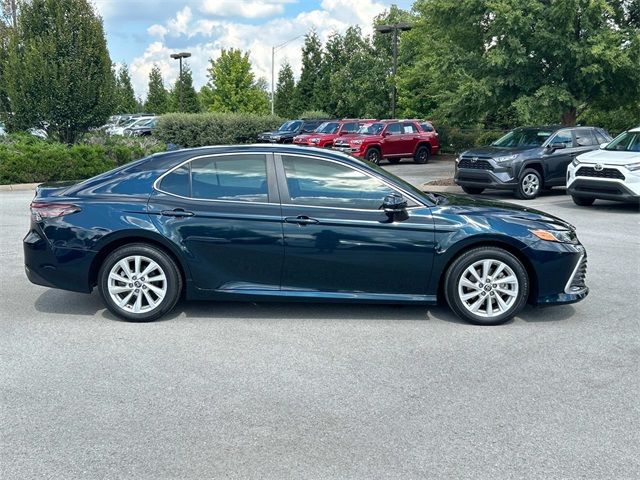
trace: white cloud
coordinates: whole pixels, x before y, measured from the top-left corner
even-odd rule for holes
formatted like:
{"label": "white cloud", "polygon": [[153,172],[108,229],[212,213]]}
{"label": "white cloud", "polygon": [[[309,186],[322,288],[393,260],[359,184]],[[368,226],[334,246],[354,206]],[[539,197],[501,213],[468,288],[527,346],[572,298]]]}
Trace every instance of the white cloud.
{"label": "white cloud", "polygon": [[[163,25],[153,25],[146,31],[159,39],[149,45],[143,55],[134,59],[131,65],[131,74],[136,93],[146,95],[149,71],[155,62],[159,64],[167,85],[177,78],[178,64],[168,56],[175,51],[167,47],[171,38],[181,38],[181,49],[192,53],[189,63],[193,71],[194,85],[198,88],[207,82],[206,76],[210,58],[217,58],[222,48],[237,48],[250,51],[250,56],[256,77],[263,77],[271,84],[271,48],[297,36],[301,37],[285,46],[276,53],[275,68],[276,79],[279,68],[286,58],[298,76],[301,65],[301,54],[302,36],[313,28],[324,42],[332,32],[342,32],[351,25],[360,25],[365,34],[370,34],[374,17],[386,8],[378,0],[323,0],[319,9],[303,12],[293,17],[278,17],[261,24],[233,22],[226,19],[195,19],[189,6],[179,10],[174,17]],[[263,2],[253,0],[245,3],[277,3],[272,0]],[[224,4],[228,0],[214,0],[216,4]],[[189,38],[194,42],[189,44]]]}
{"label": "white cloud", "polygon": [[218,16],[229,17],[258,18],[272,16],[276,14],[282,14],[284,11],[284,4],[288,3],[292,3],[291,0],[250,0],[246,1],[230,0],[203,0],[200,9],[204,13]]}

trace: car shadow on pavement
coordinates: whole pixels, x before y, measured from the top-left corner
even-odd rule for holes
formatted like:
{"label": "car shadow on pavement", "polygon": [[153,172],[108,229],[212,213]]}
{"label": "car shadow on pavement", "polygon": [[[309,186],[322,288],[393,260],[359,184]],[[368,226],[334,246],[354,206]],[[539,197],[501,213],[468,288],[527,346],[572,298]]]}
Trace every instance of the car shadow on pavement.
{"label": "car shadow on pavement", "polygon": [[[438,321],[467,325],[467,323],[456,316],[444,305],[433,306],[388,304],[358,304],[303,302],[250,302],[180,301],[174,310],[158,321],[167,321],[183,318],[190,320],[204,319],[217,320],[226,319],[253,320],[282,320],[286,319],[310,321],[317,320]],[[114,321],[125,321],[108,312],[96,291],[90,295],[51,289],[47,289],[35,301],[35,309],[42,313],[84,316],[97,316]],[[564,320],[574,315],[575,309],[570,305],[551,308],[537,308],[527,307],[514,321],[537,322],[548,322]]]}

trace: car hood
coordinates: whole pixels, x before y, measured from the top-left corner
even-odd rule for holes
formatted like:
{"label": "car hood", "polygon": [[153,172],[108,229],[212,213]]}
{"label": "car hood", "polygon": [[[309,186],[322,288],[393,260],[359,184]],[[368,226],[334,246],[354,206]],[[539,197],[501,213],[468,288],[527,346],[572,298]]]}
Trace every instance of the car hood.
{"label": "car hood", "polygon": [[472,216],[501,218],[512,223],[518,223],[526,225],[531,228],[542,228],[562,230],[576,230],[573,225],[560,218],[539,210],[510,203],[485,199],[481,199],[465,195],[451,194],[439,194],[437,195],[445,198],[440,199],[439,206],[443,210],[456,215],[468,217]]}
{"label": "car hood", "polygon": [[600,149],[598,150],[594,150],[578,156],[578,161],[586,163],[598,163],[610,165],[625,165],[640,162],[640,152],[621,151]]}
{"label": "car hood", "polygon": [[476,148],[463,152],[461,156],[470,157],[476,156],[481,158],[484,157],[494,158],[493,157],[509,155],[523,152],[535,149],[540,147],[535,146],[505,147],[488,146],[484,147]]}

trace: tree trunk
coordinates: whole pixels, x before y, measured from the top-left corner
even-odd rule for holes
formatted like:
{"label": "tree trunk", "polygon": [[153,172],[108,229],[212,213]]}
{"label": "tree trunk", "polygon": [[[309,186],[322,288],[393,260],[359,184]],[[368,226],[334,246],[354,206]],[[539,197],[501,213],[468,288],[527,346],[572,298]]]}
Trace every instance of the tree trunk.
{"label": "tree trunk", "polygon": [[573,107],[563,113],[561,117],[561,123],[564,125],[571,126],[575,125],[577,117],[577,111],[575,107]]}

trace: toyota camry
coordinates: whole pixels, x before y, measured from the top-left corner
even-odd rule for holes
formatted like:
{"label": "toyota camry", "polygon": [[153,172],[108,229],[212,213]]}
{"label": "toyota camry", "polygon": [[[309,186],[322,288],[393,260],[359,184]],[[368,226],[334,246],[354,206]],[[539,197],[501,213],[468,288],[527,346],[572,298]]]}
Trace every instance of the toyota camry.
{"label": "toyota camry", "polygon": [[40,185],[31,206],[31,226],[24,240],[26,275],[35,284],[89,294],[96,287],[107,308],[117,316],[132,321],[151,321],[166,315],[181,300],[253,300],[374,302],[435,304],[442,298],[459,317],[476,324],[498,324],[513,318],[527,303],[540,306],[577,302],[589,293],[585,283],[586,253],[572,225],[556,217],[528,208],[462,196],[425,193],[371,163],[325,149],[264,145],[206,147],[156,154],[78,183]]}

